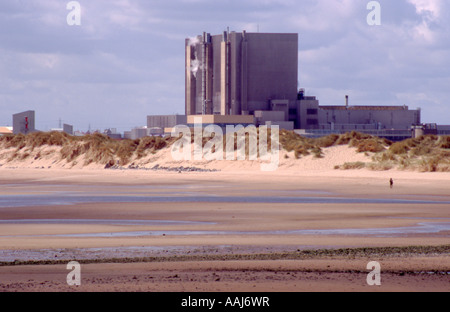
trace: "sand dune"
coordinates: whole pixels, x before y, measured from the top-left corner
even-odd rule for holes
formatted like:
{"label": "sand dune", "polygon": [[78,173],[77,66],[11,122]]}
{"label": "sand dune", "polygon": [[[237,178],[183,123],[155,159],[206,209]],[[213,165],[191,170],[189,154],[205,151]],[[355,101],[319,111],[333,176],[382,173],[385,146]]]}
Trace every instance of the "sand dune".
{"label": "sand dune", "polygon": [[[174,138],[146,137],[136,140],[113,140],[101,134],[95,134],[82,137],[73,137],[63,133],[54,132],[2,137],[0,141],[0,168],[79,169],[144,169],[175,170],[180,169],[218,171],[289,171],[351,169],[367,168],[371,170],[382,171],[393,169],[450,172],[450,137],[426,136],[394,143],[387,140],[355,132],[338,135],[331,135],[316,139],[304,138],[291,131],[283,131],[267,140],[273,148],[265,149],[263,145],[256,143],[256,136],[249,137],[244,150],[239,153],[238,142],[229,150],[228,138],[219,139],[211,138],[178,140]],[[187,149],[191,149],[188,155],[179,152]],[[225,146],[217,146],[217,142],[223,142]]]}
{"label": "sand dune", "polygon": [[[83,154],[79,156],[72,161],[69,161],[61,156],[61,151],[62,147],[43,145],[32,150],[25,148],[19,150],[13,147],[0,149],[0,168],[57,169],[101,169],[105,168],[105,164],[101,162],[91,162],[87,164],[87,156]],[[230,171],[242,170],[261,171],[261,164],[269,164],[269,160],[207,160],[203,157],[202,160],[175,160],[172,155],[171,151],[171,147],[166,147],[153,154],[149,153],[143,157],[139,158],[135,156],[131,157],[127,165],[119,166],[121,168],[153,168],[157,165],[162,168],[192,167],[211,170]],[[342,165],[348,162],[371,162],[370,154],[358,153],[355,148],[343,145],[322,148],[323,154],[322,158],[318,158],[314,155],[302,156],[298,159],[295,157],[294,153],[281,149],[279,153],[276,170],[284,171],[299,170],[332,170],[336,166]]]}

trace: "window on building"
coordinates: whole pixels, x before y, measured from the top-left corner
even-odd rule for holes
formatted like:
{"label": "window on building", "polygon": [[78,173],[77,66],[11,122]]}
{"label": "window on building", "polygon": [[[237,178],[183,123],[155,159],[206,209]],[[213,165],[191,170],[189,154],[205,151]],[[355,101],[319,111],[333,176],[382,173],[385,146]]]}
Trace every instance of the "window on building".
{"label": "window on building", "polygon": [[307,114],[310,115],[316,115],[318,114],[318,110],[316,109],[307,109]]}
{"label": "window on building", "polygon": [[316,119],[307,119],[307,125],[318,125],[318,120]]}

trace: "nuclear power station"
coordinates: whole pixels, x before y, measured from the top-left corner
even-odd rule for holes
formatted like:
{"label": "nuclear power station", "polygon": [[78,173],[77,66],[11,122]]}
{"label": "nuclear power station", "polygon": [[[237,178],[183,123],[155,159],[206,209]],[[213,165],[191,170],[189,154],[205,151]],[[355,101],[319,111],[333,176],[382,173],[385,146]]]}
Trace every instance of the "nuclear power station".
{"label": "nuclear power station", "polygon": [[188,125],[192,125],[195,118],[205,124],[225,125],[230,124],[278,126],[283,129],[292,130],[306,136],[315,137],[335,133],[342,133],[355,130],[394,140],[400,140],[411,137],[412,130],[421,125],[421,108],[411,110],[407,105],[383,106],[365,106],[351,105],[349,95],[342,95],[341,104],[323,106],[315,96],[307,96],[304,89],[300,87],[298,79],[298,58],[299,36],[295,33],[256,33],[225,31],[220,34],[212,35],[206,32],[195,37],[185,39],[185,116],[147,116],[147,127],[171,128],[181,121]]}
{"label": "nuclear power station", "polygon": [[297,89],[298,47],[298,34],[244,33],[238,33],[234,32],[211,36],[208,32],[194,38],[186,39],[186,115],[254,115],[256,111],[280,111],[285,113],[285,121],[287,121],[289,107],[295,105]]}
{"label": "nuclear power station", "polygon": [[[278,126],[280,129],[293,130],[302,136],[313,137],[356,131],[396,141],[423,134],[450,135],[450,125],[422,124],[420,108],[411,109],[406,105],[352,105],[351,97],[344,94],[331,105],[320,105],[317,97],[307,95],[298,78],[299,52],[299,35],[295,33],[260,33],[227,31],[213,35],[206,32],[200,35],[185,39],[184,45],[185,67],[185,97],[184,114],[170,115],[147,115],[147,126],[137,127],[124,133],[124,138],[135,139],[145,136],[170,134],[173,127],[177,125],[192,126],[201,122],[205,126],[213,124],[223,127],[230,125]],[[13,133],[26,133],[35,132],[35,111],[27,111],[13,115]],[[68,124],[53,130],[62,131],[72,134],[74,129]],[[11,131],[8,127],[1,127],[0,135],[7,134]],[[108,129],[107,134],[115,138],[122,138]]]}
{"label": "nuclear power station", "polygon": [[193,38],[185,39],[186,59],[186,115],[213,115],[230,116],[226,119],[231,123],[239,116],[245,115],[253,117],[253,123],[257,125],[268,124],[290,129],[327,130],[377,130],[388,129],[409,130],[412,125],[420,124],[420,110],[411,111],[405,106],[350,106],[348,95],[344,105],[336,106],[319,106],[317,98],[305,96],[303,89],[298,89],[298,34],[284,33],[243,33],[229,32],[211,36],[208,32]]}

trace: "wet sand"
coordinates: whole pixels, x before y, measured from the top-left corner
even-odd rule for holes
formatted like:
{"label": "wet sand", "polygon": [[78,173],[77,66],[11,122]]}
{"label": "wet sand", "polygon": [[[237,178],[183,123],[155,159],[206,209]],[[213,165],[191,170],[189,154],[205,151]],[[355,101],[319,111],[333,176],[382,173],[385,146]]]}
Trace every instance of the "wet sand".
{"label": "wet sand", "polygon": [[[0,174],[0,197],[53,196],[123,196],[131,199],[153,197],[189,197],[195,200],[182,202],[147,201],[141,202],[91,202],[39,204],[0,208],[0,260],[1,290],[6,291],[375,291],[449,291],[450,253],[449,248],[450,192],[449,173],[378,172],[362,171],[358,172],[326,171],[269,174],[253,172],[244,175],[240,172],[173,173],[132,170],[59,170],[1,169]],[[338,255],[318,256],[314,259],[267,259],[261,255],[281,254],[307,250],[350,248],[405,247],[409,246],[448,246],[438,253],[378,253],[370,255]],[[196,197],[246,197],[250,194],[255,197],[281,197],[331,199],[385,199],[384,203],[358,202],[334,203],[224,202],[195,202]],[[69,287],[65,280],[68,271],[62,263],[69,260],[82,261],[82,286]],[[379,261],[382,267],[382,285],[374,288],[366,284],[368,261]],[[217,255],[213,261],[207,258],[176,260],[182,255]],[[137,258],[154,257],[152,261],[129,263],[126,258]],[[235,260],[226,256],[249,254],[254,256]],[[393,175],[395,180],[394,189],[389,188],[388,180]],[[31,265],[32,261],[48,261],[49,264]],[[107,263],[88,263],[90,258]],[[444,226],[426,228],[423,224]]]}
{"label": "wet sand", "polygon": [[435,292],[450,291],[448,274],[444,273],[448,266],[448,257],[422,256],[405,259],[397,258],[381,258],[381,286],[369,286],[366,281],[369,270],[366,271],[367,259],[330,258],[306,260],[276,260],[218,261],[127,263],[81,264],[81,286],[69,286],[66,282],[66,275],[70,272],[65,265],[36,265],[0,267],[0,271],[3,281],[0,285],[1,291],[26,291],[91,292],[108,291],[185,292],[328,292],[342,291],[363,292],[391,292],[406,291]]}

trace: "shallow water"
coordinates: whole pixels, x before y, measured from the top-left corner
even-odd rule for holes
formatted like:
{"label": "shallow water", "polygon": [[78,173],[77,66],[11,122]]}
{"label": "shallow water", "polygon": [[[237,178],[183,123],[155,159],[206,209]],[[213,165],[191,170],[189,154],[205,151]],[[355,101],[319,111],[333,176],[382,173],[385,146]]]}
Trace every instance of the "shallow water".
{"label": "shallow water", "polygon": [[[33,237],[46,236],[50,237],[103,238],[133,237],[152,236],[180,236],[203,235],[301,235],[331,235],[389,237],[398,237],[399,235],[418,234],[429,234],[450,231],[450,222],[422,222],[413,226],[384,228],[369,228],[359,229],[355,228],[333,229],[308,229],[288,230],[266,231],[227,231],[183,230],[162,230],[140,231],[109,232],[97,233],[58,234],[48,235],[49,234],[37,235],[31,235]],[[160,224],[196,224],[196,222],[190,222],[182,223],[181,221],[139,220],[2,220],[0,223],[5,224],[66,224],[99,224],[123,224],[130,225],[134,223],[139,225]],[[29,235],[3,235],[2,237],[20,237]]]}
{"label": "shallow water", "polygon": [[248,190],[249,197],[246,193],[239,195],[240,189],[235,189],[233,185],[211,184],[200,185],[193,183],[188,183],[176,185],[78,185],[52,184],[34,184],[25,183],[21,184],[2,184],[0,191],[0,207],[48,206],[61,205],[69,205],[85,203],[110,203],[114,202],[125,203],[146,203],[161,202],[176,203],[185,202],[189,203],[196,202],[219,203],[280,203],[355,204],[450,204],[449,197],[435,197],[431,200],[420,199],[413,195],[402,195],[398,198],[356,198],[340,196],[320,189],[302,190],[303,189],[284,190],[264,189]]}
{"label": "shallow water", "polygon": [[[325,204],[450,204],[450,201],[428,200],[415,199],[413,195],[395,199],[389,198],[362,198],[336,197],[331,193],[318,190],[260,190],[263,196],[223,196],[210,191],[206,194],[198,191],[201,186],[196,185],[128,186],[130,187],[104,186],[97,187],[89,186],[75,186],[70,189],[65,185],[44,185],[40,188],[33,188],[34,193],[6,195],[0,195],[0,208],[11,207],[36,206],[71,205],[85,203],[153,203],[157,202],[188,203],[196,202],[219,203],[275,203]],[[160,231],[139,231],[100,233],[66,234],[57,236],[70,237],[127,237],[173,235],[330,235],[354,235],[395,236],[422,233],[437,233],[450,230],[450,222],[425,222],[407,227],[360,229],[299,229],[279,231],[261,231],[257,232],[235,231],[192,231],[182,230]],[[193,225],[216,224],[209,222],[163,220],[127,220],[105,219],[19,219],[15,220],[0,220],[0,224],[89,224],[112,225],[149,225],[153,226],[164,225]],[[25,185],[7,185],[11,188],[23,188]],[[276,192],[276,196],[271,194]]]}
{"label": "shallow water", "polygon": [[189,221],[167,220],[133,220],[111,219],[14,219],[12,220],[0,220],[0,224],[73,224],[80,224],[113,225],[177,225],[194,225],[215,224],[211,222]]}
{"label": "shallow water", "polygon": [[128,203],[140,203],[171,202],[178,203],[182,202],[235,203],[300,203],[323,204],[417,204],[450,204],[450,201],[442,201],[403,199],[377,198],[357,198],[304,196],[300,197],[286,196],[218,196],[213,194],[209,195],[174,193],[169,195],[161,196],[137,195],[133,194],[125,195],[89,195],[66,192],[63,194],[59,193],[53,194],[45,194],[37,195],[33,194],[25,195],[4,195],[0,196],[0,207],[52,206],[55,205],[68,205],[86,203],[111,203],[115,202]]}
{"label": "shallow water", "polygon": [[102,233],[90,233],[76,234],[56,235],[63,237],[120,237],[153,236],[170,236],[175,235],[179,236],[192,235],[354,235],[363,236],[367,235],[379,237],[383,237],[396,236],[405,234],[430,233],[438,233],[442,231],[450,231],[450,223],[418,223],[417,225],[406,227],[384,228],[354,229],[314,229],[292,230],[268,231],[190,231],[182,230],[160,231],[136,231],[124,232]]}

